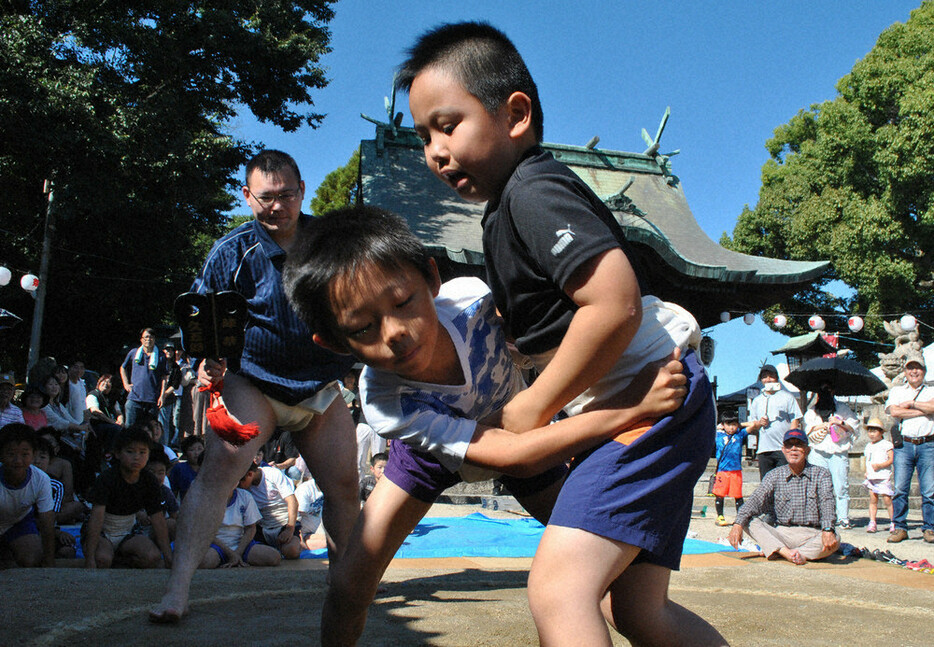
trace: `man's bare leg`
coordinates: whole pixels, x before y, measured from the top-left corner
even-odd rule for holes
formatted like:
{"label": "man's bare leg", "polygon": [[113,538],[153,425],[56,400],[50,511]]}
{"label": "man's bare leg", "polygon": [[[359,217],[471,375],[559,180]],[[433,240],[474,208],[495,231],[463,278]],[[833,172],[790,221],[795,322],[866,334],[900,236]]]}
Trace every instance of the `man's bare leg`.
{"label": "man's bare leg", "polygon": [[225,377],[224,400],[230,414],[240,422],[254,422],[259,425],[260,433],[246,444],[236,447],[222,440],[211,431],[205,433],[206,446],[204,461],[183,502],[179,515],[172,569],[166,592],[159,604],[150,611],[149,618],[155,622],[177,622],[188,610],[188,599],[191,580],[222,520],[226,504],[231,492],[252,462],[258,449],[269,439],[275,426],[273,412],[261,392],[243,378],[229,374]]}
{"label": "man's bare leg", "polygon": [[359,491],[359,475],[357,469],[357,459],[356,432],[352,418],[342,398],[338,397],[323,414],[314,418],[312,422],[303,432],[293,435],[293,439],[324,497],[322,519],[328,538],[328,552],[332,563],[342,554],[360,510]]}

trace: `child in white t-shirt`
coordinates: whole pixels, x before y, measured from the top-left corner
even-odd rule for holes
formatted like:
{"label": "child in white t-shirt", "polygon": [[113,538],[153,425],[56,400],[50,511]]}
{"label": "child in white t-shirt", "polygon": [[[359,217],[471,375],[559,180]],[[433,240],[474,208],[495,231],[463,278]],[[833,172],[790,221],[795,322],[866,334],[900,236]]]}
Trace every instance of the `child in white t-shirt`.
{"label": "child in white t-shirt", "polygon": [[[278,566],[281,558],[278,550],[255,540],[257,522],[261,520],[262,516],[250,492],[239,487],[234,487],[226,506],[224,516],[216,534],[198,568],[202,569],[225,568],[249,566]],[[256,467],[252,466],[242,480],[252,479]]]}
{"label": "child in white t-shirt", "polygon": [[[894,515],[892,496],[894,492],[892,484],[892,467],[894,455],[894,445],[889,441],[884,439],[884,429],[882,421],[877,418],[872,418],[864,425],[870,442],[866,446],[864,450],[866,469],[866,479],[863,484],[868,488],[870,497],[869,510],[870,521],[866,531],[872,533],[877,531],[876,517],[879,497],[881,496],[888,510],[890,522]],[[894,525],[890,524],[890,532],[894,530]]]}

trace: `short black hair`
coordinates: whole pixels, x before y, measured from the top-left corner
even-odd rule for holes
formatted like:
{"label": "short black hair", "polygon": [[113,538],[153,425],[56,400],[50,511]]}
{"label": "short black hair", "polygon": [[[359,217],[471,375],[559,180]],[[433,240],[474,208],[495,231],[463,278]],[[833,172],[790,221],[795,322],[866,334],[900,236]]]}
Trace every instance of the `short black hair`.
{"label": "short black hair", "polygon": [[55,452],[51,442],[46,438],[37,434],[36,441],[35,452],[37,453],[41,451],[46,453],[49,455],[50,459],[55,456]]}
{"label": "short black hair", "polygon": [[260,467],[256,462],[252,462],[243,475],[240,480],[241,481],[247,477],[251,472],[254,473],[262,471]]}
{"label": "short black hair", "polygon": [[152,451],[153,442],[149,432],[146,428],[138,424],[133,425],[118,432],[113,442],[113,448],[114,452],[118,452],[133,443],[139,443],[143,444]]}
{"label": "short black hair", "polygon": [[738,417],[737,413],[733,410],[725,410],[720,413],[720,423],[734,423],[738,422]]}
{"label": "short black hair", "polygon": [[34,430],[28,425],[21,423],[10,423],[0,428],[0,453],[8,444],[19,444],[26,441],[35,452],[37,445],[37,436]]}
{"label": "short black hair", "polygon": [[462,22],[445,24],[425,32],[407,52],[407,58],[399,68],[395,81],[396,89],[409,92],[416,76],[427,68],[438,68],[448,72],[492,114],[499,110],[513,92],[524,92],[531,100],[533,128],[538,142],[543,140],[543,113],[536,85],[524,61],[515,46],[505,34],[486,22]]}
{"label": "short black hair", "polygon": [[284,152],[272,149],[267,149],[261,151],[247,162],[245,174],[245,185],[249,185],[249,178],[254,170],[258,170],[265,175],[280,173],[283,168],[288,168],[294,173],[297,180],[301,182],[301,175],[297,164],[291,156]]}
{"label": "short black hair", "polygon": [[317,333],[331,343],[342,343],[331,306],[330,284],[339,277],[352,278],[364,265],[374,265],[386,270],[400,270],[406,265],[411,265],[428,280],[432,280],[430,256],[426,248],[410,230],[403,219],[389,212],[372,206],[356,205],[332,211],[312,220],[299,233],[286,261],[283,272],[283,286],[292,307],[313,333]]}
{"label": "short black hair", "polygon": [[389,459],[388,453],[384,452],[378,452],[380,453],[373,454],[370,461],[370,465],[373,466],[380,460],[388,462],[388,457]]}
{"label": "short black hair", "polygon": [[190,447],[196,443],[200,443],[204,445],[204,440],[201,436],[195,435],[191,435],[186,437],[182,440],[180,444],[180,448],[183,453],[187,451]]}
{"label": "short black hair", "polygon": [[171,462],[163,447],[158,446],[150,449],[149,459],[147,465],[156,462],[162,464],[167,470],[171,467]]}

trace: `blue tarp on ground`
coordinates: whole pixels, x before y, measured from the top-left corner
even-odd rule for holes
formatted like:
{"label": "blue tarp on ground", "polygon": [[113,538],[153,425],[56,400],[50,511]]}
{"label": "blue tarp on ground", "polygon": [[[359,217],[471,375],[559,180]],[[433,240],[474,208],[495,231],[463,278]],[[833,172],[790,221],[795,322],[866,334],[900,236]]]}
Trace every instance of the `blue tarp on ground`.
{"label": "blue tarp on ground", "polygon": [[[533,557],[544,529],[539,522],[531,518],[490,518],[480,513],[473,513],[465,517],[429,517],[422,520],[396,553],[396,558],[492,557]],[[690,538],[685,540],[683,554],[698,554],[733,551],[732,547]],[[304,550],[300,556],[304,559],[326,558],[326,549],[315,551]],[[78,537],[79,526],[68,526],[62,528]],[[77,557],[83,558],[79,541]]]}
{"label": "blue tarp on ground", "polygon": [[[531,518],[495,519],[487,517],[481,513],[473,513],[465,517],[440,517],[424,519],[409,536],[396,554],[396,558],[492,557],[533,557],[544,529],[539,522]],[[733,551],[732,547],[694,539],[685,539],[684,554],[698,554],[729,551]],[[302,558],[326,558],[326,550],[303,551]]]}

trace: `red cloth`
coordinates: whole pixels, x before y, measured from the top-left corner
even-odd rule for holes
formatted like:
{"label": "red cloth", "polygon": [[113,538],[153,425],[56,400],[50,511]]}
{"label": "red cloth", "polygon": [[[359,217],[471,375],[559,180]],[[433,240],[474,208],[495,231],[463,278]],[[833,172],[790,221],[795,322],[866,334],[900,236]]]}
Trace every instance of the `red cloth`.
{"label": "red cloth", "polygon": [[259,434],[259,426],[254,423],[241,424],[232,418],[221,399],[223,388],[223,380],[209,386],[200,386],[199,391],[209,391],[211,395],[211,403],[206,413],[208,423],[215,433],[222,439],[235,446],[243,445]]}

